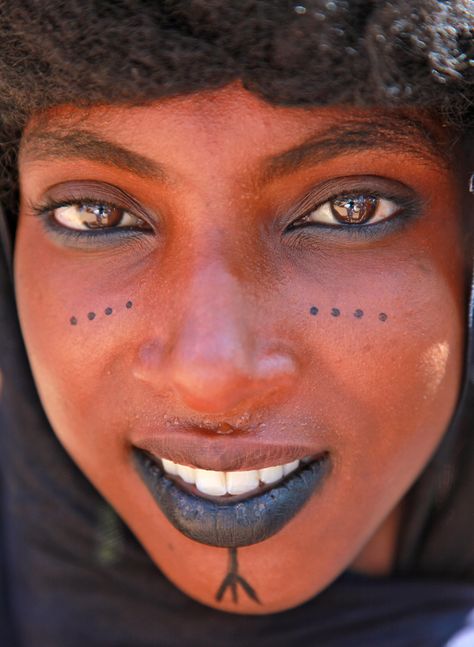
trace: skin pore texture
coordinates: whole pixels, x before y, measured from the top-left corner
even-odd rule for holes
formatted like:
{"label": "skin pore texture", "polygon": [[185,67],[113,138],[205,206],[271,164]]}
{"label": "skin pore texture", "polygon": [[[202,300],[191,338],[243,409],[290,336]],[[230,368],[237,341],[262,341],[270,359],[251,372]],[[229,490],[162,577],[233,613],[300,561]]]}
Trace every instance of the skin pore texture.
{"label": "skin pore texture", "polygon": [[[234,84],[222,90],[159,101],[140,107],[109,106],[86,109],[64,106],[32,118],[23,136],[19,161],[21,203],[15,253],[15,286],[22,329],[39,394],[56,435],[81,469],[126,522],[158,566],[182,591],[205,604],[236,613],[269,613],[291,608],[319,593],[347,568],[376,576],[391,573],[405,494],[434,453],[454,411],[460,385],[464,339],[465,284],[459,187],[442,153],[440,128],[413,112],[333,107],[304,109],[272,106]],[[331,469],[301,510],[268,539],[244,547],[217,547],[192,540],[174,527],[157,504],[133,465],[133,447],[184,465],[219,471],[259,469],[325,453]],[[58,225],[61,205],[81,202],[111,205],[135,216],[133,228],[72,231]],[[332,200],[334,209],[361,195],[381,208],[373,223],[322,222],[322,206]]]}

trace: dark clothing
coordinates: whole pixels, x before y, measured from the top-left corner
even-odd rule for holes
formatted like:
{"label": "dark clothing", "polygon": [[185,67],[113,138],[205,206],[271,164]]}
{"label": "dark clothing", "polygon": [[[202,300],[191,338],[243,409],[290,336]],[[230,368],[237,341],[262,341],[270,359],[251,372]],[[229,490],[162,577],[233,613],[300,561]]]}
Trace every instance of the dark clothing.
{"label": "dark clothing", "polygon": [[[467,376],[464,394],[456,415],[432,461],[409,492],[393,577],[374,578],[345,573],[321,594],[295,609],[268,616],[240,616],[213,610],[191,600],[172,585],[146,555],[143,549],[70,459],[53,434],[37,397],[19,331],[11,287],[3,258],[0,273],[0,367],[3,379],[0,414],[2,509],[0,550],[3,557],[1,586],[3,623],[0,628],[0,646],[53,647],[243,646],[274,647],[305,646],[350,647],[442,647],[466,625],[470,611],[474,608],[474,521],[472,496],[474,489],[474,435],[470,427],[474,409],[472,381]],[[474,634],[464,644],[474,645]]]}

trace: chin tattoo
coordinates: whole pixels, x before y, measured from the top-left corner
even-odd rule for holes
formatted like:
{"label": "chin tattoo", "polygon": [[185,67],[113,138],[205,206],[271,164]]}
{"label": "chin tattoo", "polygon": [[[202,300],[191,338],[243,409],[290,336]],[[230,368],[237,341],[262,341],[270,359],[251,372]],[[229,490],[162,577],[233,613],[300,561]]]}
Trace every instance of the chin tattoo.
{"label": "chin tattoo", "polygon": [[239,574],[237,548],[229,548],[229,557],[228,570],[220,586],[216,593],[215,598],[216,602],[221,602],[229,589],[233,602],[237,604],[239,600],[239,591],[243,592],[246,596],[256,603],[261,604],[259,597],[254,589],[243,576]]}

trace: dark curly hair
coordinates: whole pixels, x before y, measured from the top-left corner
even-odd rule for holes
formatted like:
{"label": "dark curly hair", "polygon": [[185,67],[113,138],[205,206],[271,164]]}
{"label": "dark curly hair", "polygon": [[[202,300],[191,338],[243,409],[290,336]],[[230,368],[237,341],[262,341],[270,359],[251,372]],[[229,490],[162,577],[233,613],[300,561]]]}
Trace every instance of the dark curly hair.
{"label": "dark curly hair", "polygon": [[272,102],[294,106],[331,104],[380,105],[419,105],[440,113],[443,119],[464,130],[474,126],[474,0],[86,0],[0,0],[0,142],[2,157],[1,193],[14,211],[16,186],[16,153],[21,132],[32,113],[65,103],[83,106],[107,103],[139,104],[163,97],[220,87],[239,79],[247,89]]}

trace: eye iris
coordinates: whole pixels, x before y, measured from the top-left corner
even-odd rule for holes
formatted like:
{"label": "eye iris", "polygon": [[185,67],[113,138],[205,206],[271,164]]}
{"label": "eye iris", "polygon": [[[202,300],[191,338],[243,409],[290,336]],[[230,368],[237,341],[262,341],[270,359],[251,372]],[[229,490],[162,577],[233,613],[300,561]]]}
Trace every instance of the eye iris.
{"label": "eye iris", "polygon": [[359,224],[365,222],[374,216],[378,205],[378,198],[371,196],[360,195],[356,196],[347,196],[337,199],[331,200],[331,210],[333,215],[339,222],[347,224]]}
{"label": "eye iris", "polygon": [[87,228],[94,229],[114,226],[120,223],[123,215],[123,210],[113,206],[97,204],[99,205],[84,205],[79,208],[83,218],[83,223]]}

